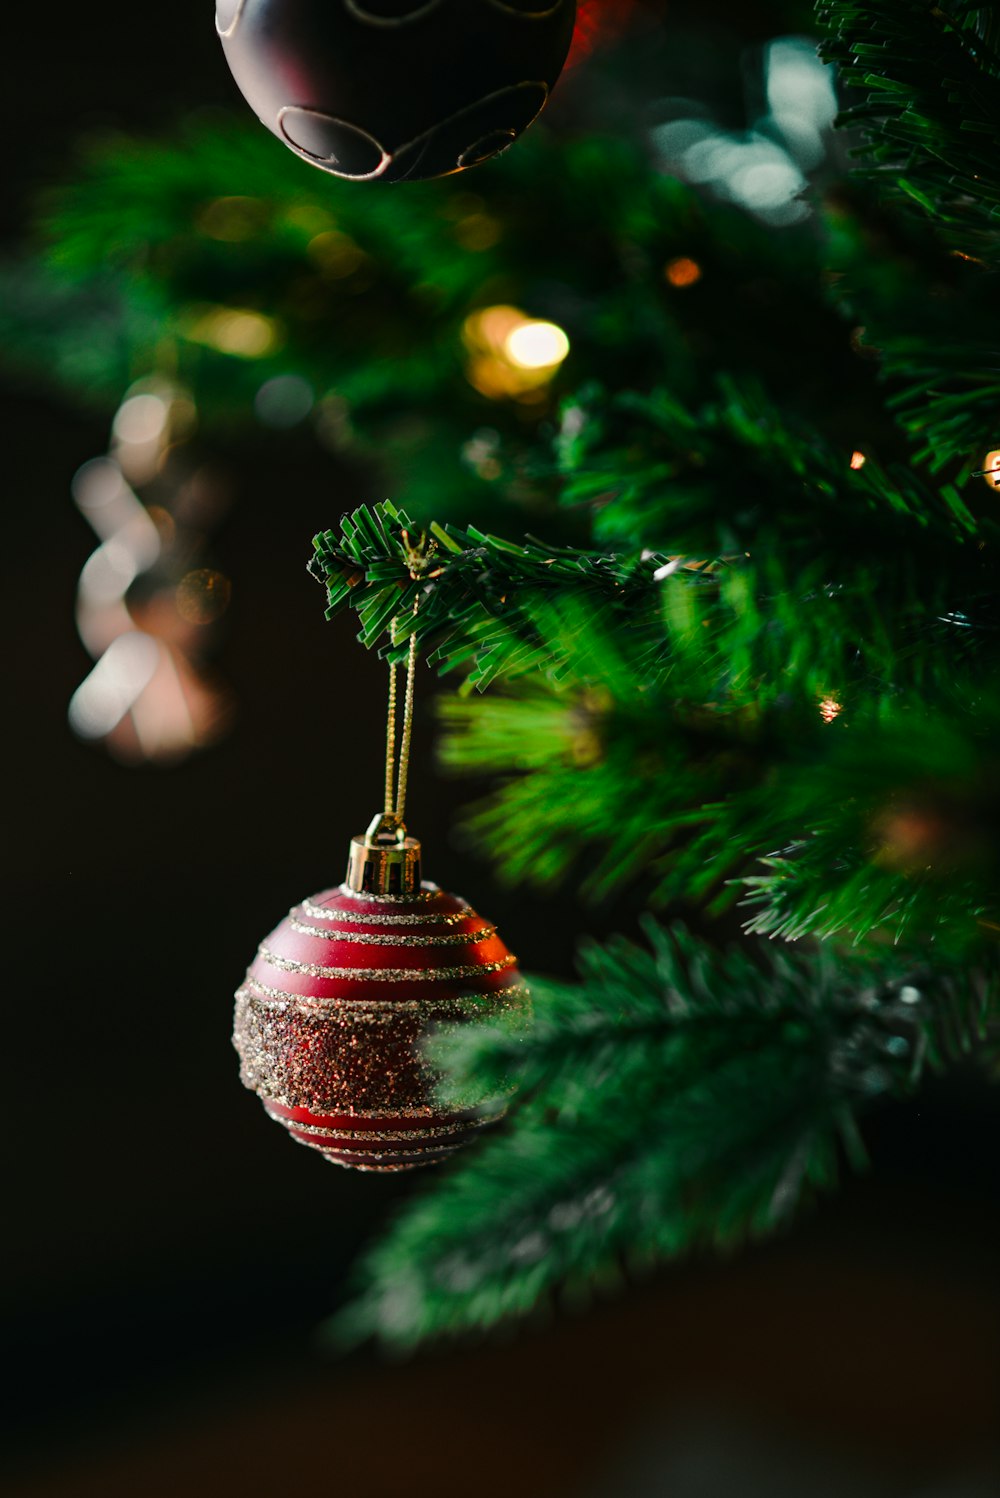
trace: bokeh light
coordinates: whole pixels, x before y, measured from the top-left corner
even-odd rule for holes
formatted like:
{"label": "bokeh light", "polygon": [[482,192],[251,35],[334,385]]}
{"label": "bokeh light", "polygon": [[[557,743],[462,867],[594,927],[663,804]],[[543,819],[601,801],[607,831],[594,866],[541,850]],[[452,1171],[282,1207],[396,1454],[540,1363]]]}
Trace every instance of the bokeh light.
{"label": "bokeh light", "polygon": [[[219,485],[204,468],[193,468],[177,455],[184,442],[174,440],[197,424],[191,397],[162,378],[150,377],[128,390],[112,422],[110,453],[81,465],[72,482],[73,498],[100,541],[83,566],[77,589],[76,618],[80,638],[96,664],[72,696],[67,713],[71,729],[83,740],[102,740],[113,757],[126,763],[175,762],[220,734],[229,718],[228,697],[200,670],[203,630],[225,611],[230,595],[229,579],[212,569],[191,567],[202,543],[202,529],[219,507]],[[157,496],[148,509],[140,495]]]}
{"label": "bokeh light", "polygon": [[198,217],[198,228],[209,237],[224,242],[233,243],[247,240],[261,232],[267,222],[267,207],[260,199],[236,195],[217,198],[208,203]]}
{"label": "bokeh light", "polygon": [[178,584],[176,592],[176,609],[182,619],[191,624],[204,625],[215,621],[224,613],[230,601],[231,587],[229,579],[222,573],[208,567],[189,571]]}
{"label": "bokeh light", "polygon": [[500,433],[495,428],[479,428],[462,448],[462,461],[480,478],[487,482],[493,482],[500,478],[503,472],[503,467],[500,456],[502,448]]}
{"label": "bokeh light", "polygon": [[553,369],[565,359],[569,351],[569,341],[564,331],[555,324],[545,321],[528,321],[513,328],[504,341],[504,350],[510,361],[523,370]]}
{"label": "bokeh light", "polygon": [[820,164],[824,154],[823,133],[831,128],[838,111],[838,105],[833,70],[820,61],[813,40],[799,37],[782,37],[768,45],[765,56],[766,94],[770,119],[784,138],[786,148],[802,168],[809,170]]}
{"label": "bokeh light", "polygon": [[249,359],[260,358],[274,351],[283,340],[276,320],[257,311],[224,307],[203,309],[193,318],[185,333],[190,341],[200,343],[226,354]]}
{"label": "bokeh light", "polygon": [[259,421],[267,427],[280,430],[289,429],[304,420],[312,411],[315,401],[315,394],[311,385],[302,377],[292,373],[273,377],[260,385],[254,400],[254,411]]}
{"label": "bokeh light", "polygon": [[326,276],[336,279],[344,279],[352,275],[369,259],[359,245],[344,232],[330,228],[314,236],[307,246],[307,254]]}
{"label": "bokeh light", "polygon": [[680,289],[686,288],[695,284],[702,278],[702,271],[700,265],[693,259],[684,256],[675,258],[668,262],[664,269],[665,278],[671,286]]}
{"label": "bokeh light", "polygon": [[453,233],[457,243],[464,249],[473,253],[481,253],[495,246],[502,236],[503,226],[499,219],[484,212],[476,211],[468,214],[457,221],[454,226]]}
{"label": "bokeh light", "polygon": [[158,439],[163,432],[169,418],[169,404],[162,396],[148,392],[134,395],[126,399],[118,409],[113,422],[112,431],[115,438],[127,444],[139,444]]}
{"label": "bokeh light", "polygon": [[550,321],[530,317],[517,307],[502,304],[475,311],[463,323],[462,336],[468,355],[465,373],[475,388],[491,399],[511,398],[526,401],[540,400],[558,369],[569,353],[570,343],[564,330]]}
{"label": "bokeh light", "polygon": [[989,488],[996,489],[1000,484],[1000,449],[989,451],[983,461],[982,475]]}
{"label": "bokeh light", "polygon": [[134,706],[154,675],[160,658],[160,650],[155,641],[143,632],[130,630],[115,638],[71,698],[68,711],[70,725],[80,737],[88,739],[102,738],[111,733]]}
{"label": "bokeh light", "polygon": [[653,130],[653,143],[665,169],[689,181],[707,186],[716,196],[734,202],[775,228],[800,222],[809,216],[812,208],[801,196],[807,185],[807,174],[823,163],[827,136],[838,109],[831,72],[818,58],[815,43],[803,37],[779,37],[765,48],[760,61],[766,107],[745,130],[735,131],[707,117],[689,114],[691,100],[672,100],[677,114]]}

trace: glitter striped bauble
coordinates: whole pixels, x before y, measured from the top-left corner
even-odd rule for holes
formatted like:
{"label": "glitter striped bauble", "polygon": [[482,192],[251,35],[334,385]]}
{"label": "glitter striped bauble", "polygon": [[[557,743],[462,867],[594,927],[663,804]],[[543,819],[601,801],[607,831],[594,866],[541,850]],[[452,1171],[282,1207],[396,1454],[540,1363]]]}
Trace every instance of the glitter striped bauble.
{"label": "glitter striped bauble", "polygon": [[527,992],[514,958],[496,932],[466,902],[426,882],[400,896],[341,887],[320,893],[296,906],[261,945],[236,996],[234,1043],[241,1058],[241,1081],[259,1095],[269,1115],[298,1140],[338,1165],[370,1171],[400,1171],[440,1161],[504,1111],[502,1099],[473,1097],[461,1111],[444,1111],[433,1099],[437,1079],[420,1050],[430,1030],[527,1010]]}

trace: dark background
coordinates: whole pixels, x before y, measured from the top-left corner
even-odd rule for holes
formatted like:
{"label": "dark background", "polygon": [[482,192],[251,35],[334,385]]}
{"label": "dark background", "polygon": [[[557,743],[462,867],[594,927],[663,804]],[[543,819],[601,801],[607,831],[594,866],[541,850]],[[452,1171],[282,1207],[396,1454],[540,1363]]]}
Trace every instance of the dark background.
{"label": "dark background", "polygon": [[[680,1266],[612,1303],[499,1340],[387,1365],[369,1352],[334,1359],[316,1336],[361,1243],[420,1182],[337,1172],[289,1142],[238,1084],[229,1038],[231,995],[257,942],[296,898],[340,878],[342,848],[378,799],[383,672],[354,642],[352,622],[323,623],[321,594],[303,571],[310,534],[369,493],[314,444],[299,437],[213,451],[233,482],[237,501],[213,539],[213,558],[235,588],[215,663],[239,702],[236,726],[222,745],[174,769],[125,769],[70,736],[65,703],[91,665],[72,625],[75,582],[94,540],[68,495],[74,469],[107,447],[107,422],[7,381],[4,390],[4,540],[7,949],[4,1034],[7,1170],[4,1297],[11,1491],[26,1495],[329,1492],[351,1495],[672,1494],[672,1498],[841,1493],[961,1498],[1000,1491],[997,1097],[972,1073],[935,1084],[914,1104],[875,1115],[868,1131],[874,1169],[803,1219],[790,1235],[729,1262]],[[39,12],[5,71],[3,230],[20,239],[31,197],[72,168],[73,141],[107,123],[160,129],[194,107],[237,102],[205,3],[146,10],[112,0],[65,25]],[[435,770],[425,689],[409,812],[432,876],[496,918],[528,970],[568,973],[576,931],[620,925],[624,911],[582,917],[568,897],[555,903],[496,887],[487,864],[450,833],[461,788]],[[788,7],[699,6],[704,25],[760,38],[787,26]],[[305,813],[321,797],[331,812],[322,838]]]}

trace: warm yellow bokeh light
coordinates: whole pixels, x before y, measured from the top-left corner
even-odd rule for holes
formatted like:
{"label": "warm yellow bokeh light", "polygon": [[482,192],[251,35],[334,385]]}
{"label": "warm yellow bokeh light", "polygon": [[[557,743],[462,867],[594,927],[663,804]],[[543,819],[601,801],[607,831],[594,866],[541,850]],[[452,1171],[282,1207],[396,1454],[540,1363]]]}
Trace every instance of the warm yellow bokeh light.
{"label": "warm yellow bokeh light", "polygon": [[205,311],[195,320],[187,331],[188,338],[228,354],[244,358],[260,358],[273,351],[280,341],[278,325],[273,319],[253,310],[216,307]]}
{"label": "warm yellow bokeh light", "polygon": [[564,361],[569,351],[569,341],[564,331],[555,324],[545,321],[527,321],[512,329],[504,341],[504,351],[511,362],[522,370],[553,369]]}
{"label": "warm yellow bokeh light", "polygon": [[850,468],[856,471],[861,469],[864,465],[866,461],[866,455],[858,449],[852,452],[850,463]]}
{"label": "warm yellow bokeh light", "polygon": [[177,586],[175,600],[177,611],[186,622],[197,625],[205,625],[214,621],[224,613],[230,600],[231,583],[225,575],[213,569],[197,569],[186,574]]}
{"label": "warm yellow bokeh light", "polygon": [[1000,488],[1000,449],[988,453],[983,462],[983,476],[988,486],[992,489]]}
{"label": "warm yellow bokeh light", "polygon": [[834,696],[827,696],[822,699],[819,704],[819,712],[824,721],[828,723],[832,722],[842,711],[842,705]]}
{"label": "warm yellow bokeh light", "polygon": [[200,230],[211,238],[227,242],[239,242],[250,238],[263,231],[267,220],[267,208],[262,200],[244,196],[225,196],[214,200],[205,205],[198,216],[197,223]]}
{"label": "warm yellow bokeh light", "polygon": [[502,304],[475,311],[465,319],[461,335],[467,351],[466,376],[475,388],[491,399],[511,398],[526,402],[543,400],[548,385],[569,351],[569,339],[563,330],[551,322],[532,318],[516,307]]}
{"label": "warm yellow bokeh light", "polygon": [[499,220],[481,212],[475,212],[461,219],[455,224],[453,232],[456,240],[462,248],[475,253],[486,251],[494,246],[502,236],[503,228]]}
{"label": "warm yellow bokeh light", "polygon": [[341,279],[351,276],[368,258],[363,250],[347,235],[337,230],[327,230],[311,238],[306,250],[312,260],[319,265],[323,272],[335,279]]}

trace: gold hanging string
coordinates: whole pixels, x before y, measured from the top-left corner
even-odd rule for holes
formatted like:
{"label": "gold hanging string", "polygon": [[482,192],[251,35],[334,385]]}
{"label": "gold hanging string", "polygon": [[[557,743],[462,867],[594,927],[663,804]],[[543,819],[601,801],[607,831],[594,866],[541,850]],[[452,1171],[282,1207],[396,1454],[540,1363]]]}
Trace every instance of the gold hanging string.
{"label": "gold hanging string", "polygon": [[[401,823],[404,819],[413,713],[413,709],[417,656],[417,645],[415,633],[410,635],[406,682],[395,813]],[[418,608],[415,601],[414,608],[414,616]]]}
{"label": "gold hanging string", "polygon": [[[396,768],[397,708],[398,704],[397,669],[395,663],[390,663],[387,720],[384,802],[384,815],[400,824],[404,820],[412,729],[417,657],[417,642],[415,633],[410,634],[398,764]],[[432,540],[429,545],[424,537],[414,546],[405,531],[403,537],[406,548],[411,579],[415,581],[421,576],[436,547]],[[396,623],[394,619],[391,626],[391,643],[396,643]],[[413,615],[415,620],[419,605],[419,594],[413,603]],[[395,800],[393,794],[394,777],[396,782]]]}
{"label": "gold hanging string", "polygon": [[396,731],[397,672],[395,663],[389,662],[389,684],[387,718],[385,773],[384,794],[384,815],[391,816],[393,812],[393,792]]}

